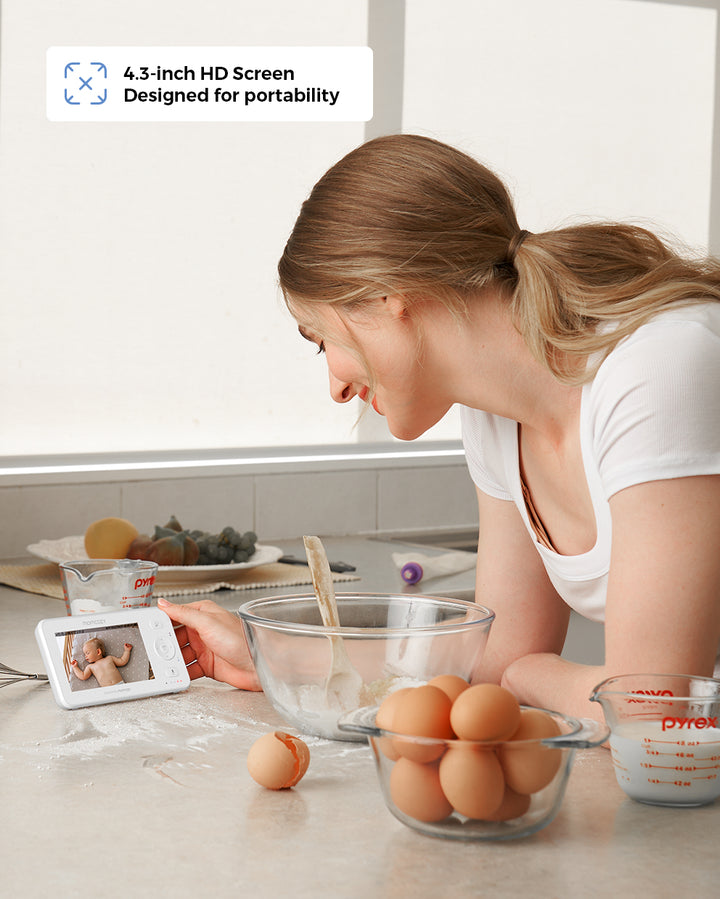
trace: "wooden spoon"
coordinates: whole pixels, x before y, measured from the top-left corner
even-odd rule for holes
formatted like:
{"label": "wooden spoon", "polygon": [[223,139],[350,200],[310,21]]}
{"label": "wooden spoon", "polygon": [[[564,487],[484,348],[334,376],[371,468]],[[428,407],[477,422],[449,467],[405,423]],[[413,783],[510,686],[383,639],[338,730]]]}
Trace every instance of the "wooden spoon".
{"label": "wooden spoon", "polygon": [[[348,657],[342,637],[338,635],[328,635],[331,642],[331,665],[326,684],[326,693],[329,703],[343,710],[352,710],[359,706],[365,691],[363,679]],[[303,539],[316,597],[324,626],[336,629],[340,626],[333,580],[326,554],[321,540],[315,536],[305,536]]]}

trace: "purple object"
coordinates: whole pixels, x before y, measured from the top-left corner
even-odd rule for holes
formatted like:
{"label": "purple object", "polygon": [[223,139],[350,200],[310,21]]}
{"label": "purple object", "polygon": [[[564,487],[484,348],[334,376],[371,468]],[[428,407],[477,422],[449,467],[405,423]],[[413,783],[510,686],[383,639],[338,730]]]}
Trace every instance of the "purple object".
{"label": "purple object", "polygon": [[401,576],[404,582],[411,585],[419,582],[423,576],[423,568],[418,562],[408,562],[401,567]]}

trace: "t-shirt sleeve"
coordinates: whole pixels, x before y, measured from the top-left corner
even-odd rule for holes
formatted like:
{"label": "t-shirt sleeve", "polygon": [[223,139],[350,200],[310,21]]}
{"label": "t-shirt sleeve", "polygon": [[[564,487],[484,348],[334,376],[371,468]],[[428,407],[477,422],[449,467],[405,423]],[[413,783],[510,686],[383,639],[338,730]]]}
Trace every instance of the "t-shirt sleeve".
{"label": "t-shirt sleeve", "polygon": [[512,496],[508,488],[505,461],[507,457],[507,429],[508,421],[478,410],[460,406],[460,414],[462,429],[462,436],[469,473],[476,486],[486,494],[504,500],[512,500]]}
{"label": "t-shirt sleeve", "polygon": [[619,490],[638,483],[687,476],[720,473],[720,335],[697,321],[652,322],[619,345],[604,362],[589,389],[593,447],[607,500]]}

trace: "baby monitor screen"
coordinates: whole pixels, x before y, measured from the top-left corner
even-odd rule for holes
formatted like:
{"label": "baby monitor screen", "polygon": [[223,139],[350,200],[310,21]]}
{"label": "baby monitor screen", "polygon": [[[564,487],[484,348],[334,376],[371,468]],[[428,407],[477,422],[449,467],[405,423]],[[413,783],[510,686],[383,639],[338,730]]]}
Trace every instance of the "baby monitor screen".
{"label": "baby monitor screen", "polygon": [[56,634],[63,666],[71,691],[78,691],[151,680],[154,676],[138,624],[123,624],[112,626],[68,631]]}

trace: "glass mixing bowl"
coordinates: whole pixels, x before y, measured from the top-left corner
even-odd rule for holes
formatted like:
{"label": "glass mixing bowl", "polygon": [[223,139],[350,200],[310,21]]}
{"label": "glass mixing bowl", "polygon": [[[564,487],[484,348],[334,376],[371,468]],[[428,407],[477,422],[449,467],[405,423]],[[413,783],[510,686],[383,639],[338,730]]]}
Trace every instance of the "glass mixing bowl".
{"label": "glass mixing bowl", "polygon": [[[607,739],[610,729],[595,720],[571,718],[549,710],[540,710],[554,719],[560,731],[557,736],[541,739],[494,741],[441,740],[403,735],[377,727],[375,723],[377,708],[364,708],[344,716],[339,723],[341,730],[367,737],[371,747],[382,794],[389,811],[405,825],[430,836],[467,841],[495,841],[525,837],[547,826],[560,809],[576,750],[598,746]],[[460,764],[450,785],[454,791],[453,801],[465,811],[458,811],[448,797],[445,766],[452,755]],[[467,766],[463,763],[479,757],[489,763],[480,767],[480,777],[474,764]],[[523,793],[510,789],[508,781],[522,784]],[[499,795],[502,805],[494,807]]]}
{"label": "glass mixing bowl", "polygon": [[[455,674],[469,681],[484,652],[494,615],[489,608],[459,600],[423,595],[341,593],[336,596],[340,626],[336,628],[324,627],[314,593],[251,600],[238,610],[262,688],[279,715],[302,732],[337,740],[364,740],[364,735],[338,729],[337,722],[341,714],[362,707],[374,706],[395,689],[422,684],[440,674]],[[333,666],[343,665],[349,672],[340,690],[332,689],[329,679]]]}

